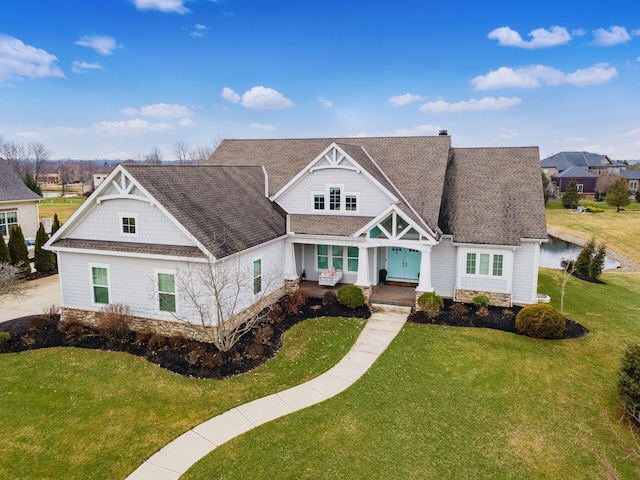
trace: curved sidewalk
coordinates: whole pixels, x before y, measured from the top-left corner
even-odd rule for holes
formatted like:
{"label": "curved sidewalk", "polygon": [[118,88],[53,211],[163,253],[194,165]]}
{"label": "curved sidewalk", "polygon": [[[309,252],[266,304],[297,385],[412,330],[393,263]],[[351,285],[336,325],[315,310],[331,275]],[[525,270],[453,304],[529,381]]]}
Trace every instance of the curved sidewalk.
{"label": "curved sidewalk", "polygon": [[410,311],[408,307],[375,304],[376,312],[372,314],[353,346],[344,358],[328,371],[305,383],[233,408],[195,427],[174,440],[153,455],[129,476],[126,480],[176,480],[199,460],[222,444],[260,425],[321,402],[336,395],[349,387],[367,371],[396,336],[404,324]]}

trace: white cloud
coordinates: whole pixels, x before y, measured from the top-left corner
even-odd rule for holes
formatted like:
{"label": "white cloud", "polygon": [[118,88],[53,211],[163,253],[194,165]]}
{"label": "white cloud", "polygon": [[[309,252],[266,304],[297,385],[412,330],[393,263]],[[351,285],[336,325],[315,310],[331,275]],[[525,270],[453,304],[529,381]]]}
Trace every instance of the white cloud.
{"label": "white cloud", "polygon": [[576,29],[572,30],[571,35],[575,37],[579,37],[584,36],[586,35],[586,31],[584,29],[580,28],[578,29]]}
{"label": "white cloud", "polygon": [[519,105],[522,101],[519,97],[484,97],[480,99],[474,99],[452,103],[445,102],[444,100],[438,100],[434,102],[430,102],[422,105],[419,110],[423,112],[448,113],[456,113],[468,111],[503,111],[513,106]]}
{"label": "white cloud", "polygon": [[0,34],[0,82],[14,76],[31,78],[58,77],[64,78],[64,74],[60,68],[56,65],[57,57],[43,50],[23,43],[22,41],[10,36]]}
{"label": "white cloud", "polygon": [[190,10],[184,6],[185,0],[131,0],[138,10],[154,10],[166,13],[175,13],[184,14],[190,12]]}
{"label": "white cloud", "polygon": [[249,128],[265,131],[275,131],[276,129],[275,127],[258,123],[251,123]]}
{"label": "white cloud", "polygon": [[203,37],[206,30],[209,30],[209,28],[202,24],[197,24],[193,26],[193,31],[191,32],[191,36],[196,37]]}
{"label": "white cloud", "polygon": [[73,43],[77,44],[75,45],[84,46],[90,48],[94,50],[98,53],[102,55],[111,55],[116,48],[124,48],[120,45],[117,45],[115,39],[109,36],[85,36]]}
{"label": "white cloud", "polygon": [[323,108],[328,109],[333,107],[334,105],[332,101],[325,99],[322,97],[318,97],[317,100]]}
{"label": "white cloud", "polygon": [[488,34],[488,38],[498,40],[498,45],[503,46],[508,46],[529,49],[547,48],[567,44],[572,38],[565,27],[553,26],[548,30],[543,28],[539,28],[532,31],[528,34],[533,39],[529,41],[523,40],[519,33],[509,27],[506,26],[495,29]]}
{"label": "white cloud", "polygon": [[98,63],[90,63],[81,61],[73,60],[71,69],[74,73],[81,74],[87,73],[88,70],[104,69],[104,67]]}
{"label": "white cloud", "polygon": [[562,84],[571,84],[579,87],[591,85],[603,85],[618,75],[615,67],[611,67],[606,63],[601,63],[584,69],[580,69],[572,73],[566,73],[554,68],[542,65],[533,65],[517,69],[513,69],[509,67],[502,67],[485,75],[478,76],[470,81],[476,90],[484,90],[504,88],[536,88],[542,85],[555,86]]}
{"label": "white cloud", "polygon": [[618,26],[612,26],[608,29],[600,28],[593,31],[594,40],[593,44],[601,46],[611,46],[621,44],[628,41],[632,38],[627,31],[626,28]]}
{"label": "white cloud", "polygon": [[239,103],[241,100],[241,96],[234,91],[228,87],[224,87],[221,93],[221,97],[225,100],[226,100],[232,103]]}
{"label": "white cloud", "polygon": [[141,115],[149,117],[166,119],[173,118],[191,117],[194,113],[188,107],[177,104],[158,103],[150,105],[143,106],[138,109],[129,107],[121,110],[121,113],[128,115]]}
{"label": "white cloud", "polygon": [[256,86],[248,90],[241,96],[228,87],[224,87],[221,94],[222,98],[232,103],[239,103],[247,108],[254,109],[269,110],[291,108],[294,104],[291,100],[285,97],[280,93],[273,89],[262,86]]}
{"label": "white cloud", "polygon": [[96,134],[107,137],[126,136],[135,136],[148,133],[152,133],[165,132],[173,129],[172,126],[166,123],[152,123],[146,120],[137,119],[122,121],[103,121],[92,124],[92,129]]}
{"label": "white cloud", "polygon": [[424,100],[424,97],[419,95],[415,95],[408,93],[402,95],[390,97],[388,101],[392,106],[397,107]]}
{"label": "white cloud", "polygon": [[394,132],[395,135],[404,136],[412,136],[433,135],[438,133],[441,129],[440,127],[429,124],[424,125],[418,125],[408,129],[399,129]]}
{"label": "white cloud", "polygon": [[573,73],[566,75],[565,82],[579,87],[598,85],[602,85],[607,83],[618,75],[616,67],[611,67],[606,63],[601,63],[585,69],[580,69]]}
{"label": "white cloud", "polygon": [[195,125],[195,123],[191,118],[187,117],[183,118],[177,122],[178,125],[184,127],[190,127]]}

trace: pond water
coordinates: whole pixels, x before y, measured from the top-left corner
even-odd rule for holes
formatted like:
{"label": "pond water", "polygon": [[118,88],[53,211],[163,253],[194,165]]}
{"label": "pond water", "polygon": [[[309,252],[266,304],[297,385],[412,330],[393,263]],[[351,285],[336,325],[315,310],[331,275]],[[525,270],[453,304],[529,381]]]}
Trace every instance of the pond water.
{"label": "pond water", "polygon": [[[548,242],[541,245],[540,256],[540,267],[558,269],[562,269],[561,262],[564,259],[571,259],[575,260],[582,249],[582,247],[573,243],[564,241],[552,236],[548,236]],[[616,269],[620,266],[619,262],[605,256],[605,261],[604,270]]]}

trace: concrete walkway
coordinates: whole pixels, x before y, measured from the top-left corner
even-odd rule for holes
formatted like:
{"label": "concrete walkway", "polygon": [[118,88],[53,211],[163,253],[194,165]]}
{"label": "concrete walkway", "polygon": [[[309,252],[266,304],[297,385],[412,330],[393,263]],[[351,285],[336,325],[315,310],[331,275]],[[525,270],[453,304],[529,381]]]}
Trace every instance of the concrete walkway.
{"label": "concrete walkway", "polygon": [[58,275],[53,275],[27,282],[25,293],[17,297],[9,295],[0,295],[0,322],[31,315],[42,314],[44,309],[53,304],[60,306],[60,289],[58,281]]}
{"label": "concrete walkway", "polygon": [[201,424],[177,438],[152,456],[126,479],[130,480],[177,480],[195,463],[222,444],[260,425],[321,402],[336,395],[349,387],[367,371],[400,331],[411,310],[407,307],[375,304],[376,311],[370,318],[354,345],[343,359],[331,369],[308,382],[278,393],[270,395],[236,407]]}

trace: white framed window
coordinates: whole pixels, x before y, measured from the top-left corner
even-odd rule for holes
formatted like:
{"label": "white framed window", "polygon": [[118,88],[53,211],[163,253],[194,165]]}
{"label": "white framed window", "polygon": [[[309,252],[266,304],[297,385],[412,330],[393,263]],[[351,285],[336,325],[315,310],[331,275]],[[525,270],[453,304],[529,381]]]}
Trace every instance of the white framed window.
{"label": "white framed window", "polygon": [[583,184],[577,184],[577,192],[579,193],[583,193]]}
{"label": "white framed window", "polygon": [[110,268],[108,264],[89,264],[90,271],[91,293],[92,303],[95,305],[106,305],[110,303]]}
{"label": "white framed window", "polygon": [[329,210],[336,211],[341,210],[341,187],[329,187]]}
{"label": "white framed window", "polygon": [[262,258],[258,258],[253,260],[253,289],[254,295],[261,293],[263,288],[262,281],[263,274],[262,267]]}
{"label": "white framed window", "polygon": [[325,196],[322,192],[321,194],[314,194],[314,206],[313,204],[314,210],[324,210],[325,208]]}
{"label": "white framed window", "polygon": [[637,190],[638,188],[638,181],[637,181],[634,180],[629,182],[629,188],[632,190]]}
{"label": "white framed window", "polygon": [[357,195],[351,194],[347,194],[349,195],[345,195],[345,210],[347,211],[356,212],[358,209],[358,199]]}
{"label": "white framed window", "polygon": [[10,233],[10,227],[14,225],[18,225],[18,219],[17,210],[15,211],[0,211],[0,235],[5,236],[3,237],[8,237]]}
{"label": "white framed window", "polygon": [[333,245],[324,245],[320,244],[316,246],[316,269],[319,271],[327,270],[331,266],[337,270],[344,271],[345,261],[345,256],[347,260],[347,266],[346,271],[351,272],[358,272],[359,248],[357,247],[352,247]]}
{"label": "white framed window", "polygon": [[350,272],[358,272],[359,252],[359,247],[347,247],[347,270]]}
{"label": "white framed window", "polygon": [[483,253],[468,252],[466,256],[465,273],[468,275],[501,277],[503,276],[504,254]]}
{"label": "white framed window", "polygon": [[138,217],[137,213],[119,213],[120,221],[120,235],[128,237],[128,236],[137,237],[139,234],[139,228]]}
{"label": "white framed window", "polygon": [[359,206],[359,194],[352,192],[345,192],[344,185],[327,185],[325,191],[315,191],[311,192],[311,196],[312,210],[316,212],[322,212],[327,214],[334,213],[342,214],[344,212],[357,213]]}
{"label": "white framed window", "polygon": [[171,270],[156,270],[157,303],[158,311],[175,313],[177,308],[175,277],[175,271]]}

